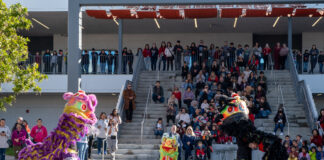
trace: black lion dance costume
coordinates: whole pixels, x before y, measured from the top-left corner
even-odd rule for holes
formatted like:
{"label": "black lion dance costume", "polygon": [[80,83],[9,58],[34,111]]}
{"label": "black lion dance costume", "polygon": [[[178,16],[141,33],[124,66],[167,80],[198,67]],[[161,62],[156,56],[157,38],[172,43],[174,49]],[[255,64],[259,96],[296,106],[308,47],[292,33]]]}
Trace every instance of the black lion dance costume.
{"label": "black lion dance costume", "polygon": [[224,132],[231,136],[236,137],[238,146],[237,156],[237,160],[251,160],[252,154],[252,149],[258,149],[265,152],[265,153],[262,159],[265,160],[287,160],[288,156],[287,152],[285,148],[281,143],[281,139],[274,135],[257,130],[253,124],[248,117],[249,111],[245,101],[241,99],[239,95],[234,93],[231,98],[228,98],[225,105],[219,109],[221,113],[219,117],[221,123],[220,129]]}

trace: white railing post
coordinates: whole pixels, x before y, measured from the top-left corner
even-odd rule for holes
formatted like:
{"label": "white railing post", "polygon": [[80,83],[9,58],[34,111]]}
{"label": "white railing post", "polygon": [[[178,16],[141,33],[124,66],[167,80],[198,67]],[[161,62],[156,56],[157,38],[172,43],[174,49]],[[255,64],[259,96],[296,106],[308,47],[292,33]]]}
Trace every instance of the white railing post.
{"label": "white railing post", "polygon": [[146,118],[147,110],[150,97],[152,91],[152,87],[150,85],[150,89],[149,87],[146,103],[145,110],[143,115],[143,119],[141,123],[141,144],[143,144],[143,139],[144,125]]}

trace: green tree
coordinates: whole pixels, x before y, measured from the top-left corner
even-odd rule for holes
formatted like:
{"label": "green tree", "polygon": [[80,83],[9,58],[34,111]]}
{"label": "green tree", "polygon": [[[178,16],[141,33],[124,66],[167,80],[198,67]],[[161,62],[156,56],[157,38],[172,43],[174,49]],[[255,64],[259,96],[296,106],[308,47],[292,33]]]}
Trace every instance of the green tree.
{"label": "green tree", "polygon": [[[20,4],[15,4],[8,7],[6,5],[2,0],[0,0],[0,95],[0,110],[6,111],[6,106],[11,105],[15,100],[17,95],[24,92],[31,90],[38,93],[42,90],[37,84],[37,83],[48,77],[39,73],[37,64],[30,65],[26,66],[21,65],[21,62],[25,62],[28,57],[28,49],[27,44],[29,39],[17,34],[17,31],[22,30],[28,30],[31,26],[31,21],[25,17],[28,15],[27,9]],[[12,93],[8,94],[1,94],[2,90],[1,85],[5,83],[9,83],[13,84]]]}

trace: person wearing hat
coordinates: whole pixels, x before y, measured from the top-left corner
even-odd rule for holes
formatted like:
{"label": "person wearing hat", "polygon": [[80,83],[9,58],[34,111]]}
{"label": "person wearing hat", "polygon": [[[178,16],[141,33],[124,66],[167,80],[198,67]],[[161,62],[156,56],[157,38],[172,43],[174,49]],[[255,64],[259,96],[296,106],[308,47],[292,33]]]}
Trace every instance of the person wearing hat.
{"label": "person wearing hat", "polygon": [[175,53],[175,59],[176,57],[175,62],[175,68],[176,70],[180,70],[181,68],[181,62],[183,50],[183,48],[180,44],[180,40],[177,40],[176,44],[173,49],[174,55]]}

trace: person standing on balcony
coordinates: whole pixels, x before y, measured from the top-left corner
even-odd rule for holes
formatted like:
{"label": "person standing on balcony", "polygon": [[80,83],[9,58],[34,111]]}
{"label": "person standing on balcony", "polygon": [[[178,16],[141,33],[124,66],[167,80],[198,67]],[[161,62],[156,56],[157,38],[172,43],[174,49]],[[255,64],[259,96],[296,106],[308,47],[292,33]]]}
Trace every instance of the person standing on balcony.
{"label": "person standing on balcony", "polygon": [[128,62],[127,57],[128,59],[127,54],[127,47],[124,47],[122,51],[122,65],[123,63],[122,69],[122,73],[125,74],[126,74],[127,64],[127,60]]}
{"label": "person standing on balcony", "polygon": [[263,54],[264,64],[264,68],[265,70],[269,69],[269,56],[271,56],[271,48],[270,48],[268,43],[266,43],[265,47],[264,47],[262,52]]}
{"label": "person standing on balcony", "polygon": [[106,56],[107,56],[104,50],[102,49],[99,55],[100,59],[100,66],[101,74],[106,74],[106,70],[105,72],[106,68]]}
{"label": "person standing on balcony", "polygon": [[295,53],[296,51],[296,63],[297,61],[296,66],[297,70],[300,75],[302,72],[302,60],[303,56],[300,50],[296,50]]}
{"label": "person standing on balcony", "polygon": [[163,71],[165,71],[166,65],[166,59],[165,52],[166,44],[163,40],[159,49],[159,57],[158,61],[159,67],[158,65],[159,72],[161,69],[161,61],[163,64]]}
{"label": "person standing on balcony", "polygon": [[322,51],[321,51],[318,57],[319,68],[319,72],[322,74],[323,74],[323,70],[324,60],[324,52]]}
{"label": "person standing on balcony", "polygon": [[303,67],[303,72],[307,72],[308,71],[309,57],[310,55],[308,50],[306,49],[303,55],[303,64],[304,62]]}
{"label": "person standing on balcony", "polygon": [[160,85],[160,81],[156,81],[156,83],[153,89],[153,91],[152,98],[155,103],[159,102],[160,103],[164,103],[164,94],[163,89]]}
{"label": "person standing on balcony", "polygon": [[51,73],[55,74],[57,71],[57,53],[58,52],[54,51],[52,56],[51,59]]}
{"label": "person standing on balcony", "polygon": [[280,64],[279,53],[281,49],[281,44],[278,42],[277,42],[275,47],[274,48],[274,59],[275,67],[274,67],[276,70],[280,69]]}
{"label": "person standing on balcony", "polygon": [[44,70],[45,73],[50,73],[51,63],[50,65],[51,59],[51,54],[48,48],[43,56],[43,61],[45,69]]}
{"label": "person standing on balcony", "polygon": [[151,50],[150,48],[151,56],[151,70],[154,71],[156,70],[156,65],[159,53],[158,52],[158,48],[156,47],[156,43],[153,43],[152,46]]}
{"label": "person standing on balcony", "polygon": [[124,108],[126,115],[126,123],[131,122],[132,120],[133,112],[136,108],[135,103],[136,94],[135,93],[132,89],[132,85],[130,84],[128,84],[126,89],[123,92],[124,104]]}
{"label": "person standing on balcony", "polygon": [[112,74],[112,68],[114,57],[114,55],[112,55],[111,51],[108,51],[107,60],[108,70],[108,74]]}
{"label": "person standing on balcony", "polygon": [[129,74],[133,74],[133,65],[134,57],[133,53],[131,49],[129,49],[127,53],[128,61]]}
{"label": "person standing on balcony", "polygon": [[150,70],[150,66],[151,56],[151,51],[149,47],[149,44],[146,44],[142,53],[143,54],[145,66],[146,70]]}
{"label": "person standing on balcony", "polygon": [[311,50],[310,48],[310,52],[311,60],[310,58],[311,64],[311,70],[308,72],[311,73],[313,74],[313,71],[316,66],[318,56],[319,52],[319,50],[317,49],[315,44],[313,44]]}
{"label": "person standing on balcony", "polygon": [[167,61],[167,71],[169,71],[169,66],[171,66],[170,70],[173,71],[173,65],[174,55],[171,42],[167,42],[167,46],[165,50],[165,53]]}
{"label": "person standing on balcony", "polygon": [[57,57],[58,71],[59,74],[63,73],[62,72],[63,56],[64,58],[63,52],[64,51],[60,49],[58,54]]}
{"label": "person standing on balcony", "polygon": [[98,58],[98,54],[93,47],[91,52],[92,62],[92,74],[96,74],[97,72],[97,68]]}
{"label": "person standing on balcony", "polygon": [[118,66],[119,62],[118,60],[119,58],[119,53],[116,49],[114,52],[115,52],[114,55],[114,74],[117,74],[119,65]]}
{"label": "person standing on balcony", "polygon": [[82,54],[81,64],[82,66],[82,73],[84,74],[88,74],[89,62],[89,55],[87,49],[86,51],[85,49],[84,54]]}
{"label": "person standing on balcony", "polygon": [[176,70],[180,70],[181,68],[182,60],[183,48],[180,44],[180,40],[177,40],[176,44],[173,49],[173,51],[175,55],[175,68]]}
{"label": "person standing on balcony", "polygon": [[37,50],[35,57],[35,61],[38,66],[38,71],[42,71],[40,70],[41,68],[41,56],[39,52]]}

